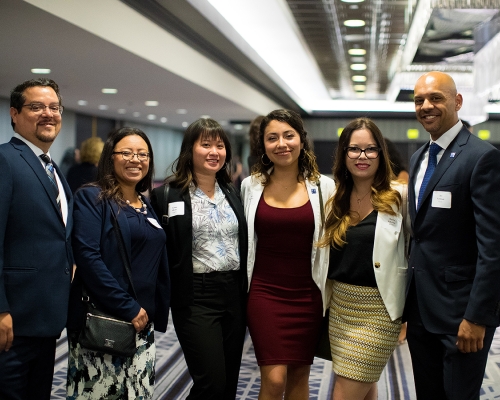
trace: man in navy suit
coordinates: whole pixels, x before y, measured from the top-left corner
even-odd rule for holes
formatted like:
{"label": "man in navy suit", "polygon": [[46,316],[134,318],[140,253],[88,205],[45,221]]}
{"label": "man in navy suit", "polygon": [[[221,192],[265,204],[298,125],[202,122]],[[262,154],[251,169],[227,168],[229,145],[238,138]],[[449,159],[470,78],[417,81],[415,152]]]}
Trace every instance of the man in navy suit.
{"label": "man in navy suit", "polygon": [[462,96],[458,93],[453,79],[445,73],[431,71],[419,78],[413,91],[417,119],[430,135],[430,140],[413,155],[410,162],[409,207],[413,231],[411,247],[409,289],[405,312],[408,323],[407,337],[412,359],[417,397],[422,400],[443,399],[453,400],[478,399],[488,355],[495,329],[500,320],[500,152],[491,145],[472,135],[457,117],[462,104]]}
{"label": "man in navy suit", "polygon": [[58,86],[54,81],[47,79],[36,79],[19,84],[11,93],[10,107],[11,123],[15,133],[10,142],[0,145],[0,400],[50,399],[53,374],[56,340],[65,326],[73,260],[70,243],[72,220],[72,198],[70,189],[58,168],[50,159],[49,148],[60,132],[62,108]]}

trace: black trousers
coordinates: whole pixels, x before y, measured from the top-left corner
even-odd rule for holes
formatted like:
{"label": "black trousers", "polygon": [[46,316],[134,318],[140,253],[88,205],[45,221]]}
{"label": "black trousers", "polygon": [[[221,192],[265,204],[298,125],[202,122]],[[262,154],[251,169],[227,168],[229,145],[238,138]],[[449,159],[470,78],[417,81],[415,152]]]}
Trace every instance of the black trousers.
{"label": "black trousers", "polygon": [[0,400],[50,400],[52,387],[56,342],[56,338],[48,338],[26,337],[15,336],[11,349],[7,352],[0,352]]}
{"label": "black trousers", "polygon": [[230,272],[216,272],[205,274],[194,274],[194,304],[186,307],[173,307],[171,311],[175,330],[184,354],[188,369],[193,381],[193,385],[187,400],[234,400],[236,396],[246,326],[245,317],[245,301],[246,293],[242,292],[239,282],[240,276],[239,270]]}
{"label": "black trousers", "polygon": [[412,281],[406,307],[408,319],[407,338],[412,361],[417,399],[422,400],[479,400],[481,388],[489,350],[496,330],[492,327],[487,327],[482,350],[474,353],[461,353],[456,345],[457,335],[434,334],[428,331],[422,323],[415,292],[414,284]]}

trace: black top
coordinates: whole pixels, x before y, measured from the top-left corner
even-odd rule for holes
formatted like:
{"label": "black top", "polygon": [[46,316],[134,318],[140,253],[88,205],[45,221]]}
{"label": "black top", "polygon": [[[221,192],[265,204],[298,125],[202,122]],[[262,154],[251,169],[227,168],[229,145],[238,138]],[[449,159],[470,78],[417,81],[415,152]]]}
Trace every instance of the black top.
{"label": "black top", "polygon": [[329,265],[328,278],[352,285],[372,287],[377,287],[373,266],[373,253],[375,233],[375,227],[378,213],[374,210],[364,219],[356,225],[349,227],[346,233],[346,244],[340,249],[336,249],[330,246],[330,261]]}
{"label": "black top", "polygon": [[97,172],[98,168],[94,165],[88,162],[84,162],[73,166],[69,169],[67,176],[67,180],[73,194],[82,186],[87,183],[96,181],[97,177]]}

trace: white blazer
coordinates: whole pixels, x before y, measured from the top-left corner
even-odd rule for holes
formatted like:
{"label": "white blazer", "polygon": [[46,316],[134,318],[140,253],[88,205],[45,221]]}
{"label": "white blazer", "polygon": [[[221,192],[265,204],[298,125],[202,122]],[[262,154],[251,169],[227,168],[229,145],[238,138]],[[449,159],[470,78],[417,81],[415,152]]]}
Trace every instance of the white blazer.
{"label": "white blazer", "polygon": [[[408,207],[402,207],[398,210],[395,205],[392,206],[397,215],[390,215],[386,213],[379,212],[376,221],[374,245],[372,260],[377,284],[380,293],[389,314],[392,320],[402,317],[405,301],[405,293],[408,265],[406,256],[405,243],[406,235],[410,235],[408,226],[409,222],[408,214],[404,219],[401,211],[404,209],[408,210]],[[407,196],[403,196],[403,191],[404,185],[395,183],[392,187],[402,194],[403,201],[407,200]]]}
{"label": "white blazer", "polygon": [[[319,193],[318,187],[315,182],[311,182],[306,179],[305,182],[309,198],[313,209],[315,225],[311,258],[312,278],[322,293],[323,307],[324,312],[328,308],[331,294],[331,285],[327,283],[327,278],[329,263],[329,256],[330,252],[329,247],[318,248],[314,245],[321,237],[323,230],[321,215]],[[251,282],[254,266],[257,241],[257,237],[254,229],[255,217],[258,205],[264,189],[260,179],[253,175],[244,179],[241,186],[241,193],[248,226],[248,252],[247,271],[249,288]],[[323,202],[324,207],[328,199],[333,195],[335,186],[334,181],[327,177],[322,175],[320,179],[320,183]],[[328,213],[324,211],[325,219]]]}

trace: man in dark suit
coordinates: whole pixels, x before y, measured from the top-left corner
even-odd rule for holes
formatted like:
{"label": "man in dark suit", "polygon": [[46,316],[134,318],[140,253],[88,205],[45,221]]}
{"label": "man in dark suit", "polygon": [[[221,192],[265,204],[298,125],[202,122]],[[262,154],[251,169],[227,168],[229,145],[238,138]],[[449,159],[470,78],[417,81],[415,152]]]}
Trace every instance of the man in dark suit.
{"label": "man in dark suit", "polygon": [[430,140],[413,155],[410,162],[409,207],[413,231],[411,248],[409,290],[405,312],[408,323],[407,337],[412,359],[417,397],[423,400],[444,400],[478,399],[492,338],[500,319],[500,152],[491,145],[472,135],[457,117],[462,104],[462,96],[458,93],[453,79],[445,73],[431,72],[420,77],[415,86],[414,99],[417,118],[430,135]]}
{"label": "man in dark suit", "polygon": [[50,399],[53,374],[56,340],[66,324],[68,300],[73,262],[70,242],[72,222],[72,195],[63,175],[50,159],[49,148],[59,133],[61,126],[62,105],[57,84],[50,79],[36,79],[19,84],[11,93],[10,108],[11,122],[15,133],[11,141],[0,146],[0,400]]}

